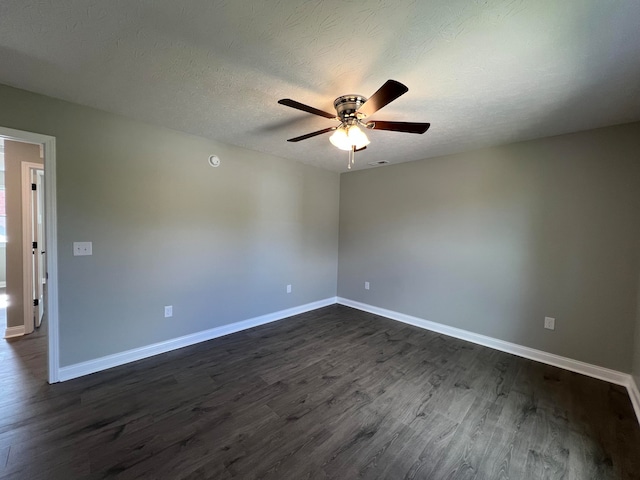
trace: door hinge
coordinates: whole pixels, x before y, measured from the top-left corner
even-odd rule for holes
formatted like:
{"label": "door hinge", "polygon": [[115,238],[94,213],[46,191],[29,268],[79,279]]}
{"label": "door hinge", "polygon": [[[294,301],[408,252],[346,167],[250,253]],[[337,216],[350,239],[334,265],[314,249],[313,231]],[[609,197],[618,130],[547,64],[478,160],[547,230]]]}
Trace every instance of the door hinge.
{"label": "door hinge", "polygon": [[37,185],[34,183],[31,184],[31,189],[32,191],[36,191],[37,189]]}
{"label": "door hinge", "polygon": [[34,299],[33,302],[33,306],[38,306],[39,304],[39,299]]}
{"label": "door hinge", "polygon": [[32,247],[33,249],[37,249],[38,247],[38,246],[37,242],[32,242]]}

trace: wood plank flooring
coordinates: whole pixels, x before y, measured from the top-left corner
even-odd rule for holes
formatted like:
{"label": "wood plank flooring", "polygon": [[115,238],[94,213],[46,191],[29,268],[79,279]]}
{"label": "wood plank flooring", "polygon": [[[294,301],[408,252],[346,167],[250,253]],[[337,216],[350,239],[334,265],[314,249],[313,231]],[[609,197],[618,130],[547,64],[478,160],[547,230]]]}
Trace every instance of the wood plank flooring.
{"label": "wood plank flooring", "polygon": [[68,382],[48,386],[45,381],[44,335],[3,344],[0,355],[2,361],[0,405],[0,478],[22,479],[133,478],[172,479],[357,479],[640,479],[640,429],[624,388],[337,305]]}

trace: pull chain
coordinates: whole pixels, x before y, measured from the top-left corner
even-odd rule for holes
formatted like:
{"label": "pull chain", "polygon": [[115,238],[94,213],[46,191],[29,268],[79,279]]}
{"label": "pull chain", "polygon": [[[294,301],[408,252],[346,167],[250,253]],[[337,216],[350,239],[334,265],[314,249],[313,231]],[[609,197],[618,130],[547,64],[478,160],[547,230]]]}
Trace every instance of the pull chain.
{"label": "pull chain", "polygon": [[355,163],[355,146],[352,146],[351,150],[349,150],[348,165],[348,169],[350,170]]}

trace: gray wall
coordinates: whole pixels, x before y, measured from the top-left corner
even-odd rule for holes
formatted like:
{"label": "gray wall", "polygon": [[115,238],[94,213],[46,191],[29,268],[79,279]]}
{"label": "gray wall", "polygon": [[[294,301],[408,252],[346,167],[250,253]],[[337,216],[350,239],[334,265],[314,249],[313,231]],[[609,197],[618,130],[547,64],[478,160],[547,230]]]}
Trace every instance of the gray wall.
{"label": "gray wall", "polygon": [[[57,137],[57,177],[61,362],[63,366],[335,296],[337,271],[339,179],[338,174],[290,161],[145,124],[83,107],[0,85],[0,125]],[[93,241],[93,257],[72,257],[72,241]],[[210,153],[222,158],[222,166],[216,169],[206,163]],[[174,318],[163,319],[163,305],[173,305]],[[286,294],[287,283],[293,284],[293,293]]]}
{"label": "gray wall", "polygon": [[[0,85],[0,125],[57,136],[61,362],[64,366],[329,297],[336,294],[339,198],[340,202],[339,295],[611,368],[630,372],[632,366],[634,325],[640,338],[640,317],[637,310],[640,232],[640,165],[636,158],[640,147],[640,123],[521,143],[511,146],[350,173],[342,176],[293,162],[145,124],[84,107]],[[72,257],[72,241],[94,241],[93,257]],[[556,332],[541,329],[544,315],[557,317]],[[214,152],[224,161],[218,170],[208,166],[205,159]],[[640,382],[640,343],[637,339],[634,373]],[[163,319],[163,305],[174,305],[174,318]],[[285,284],[293,283],[293,294],[285,294]],[[365,279],[373,284],[370,292],[363,289]]]}
{"label": "gray wall", "polygon": [[[341,180],[340,232],[338,295],[343,297],[613,369],[631,372],[637,308],[640,232],[640,123],[514,144],[509,146],[343,174]],[[544,316],[556,317],[556,331],[543,330]],[[371,281],[371,291],[364,290],[363,282]]]}
{"label": "gray wall", "polygon": [[5,140],[5,178],[7,225],[6,266],[7,287],[6,292],[9,302],[7,309],[7,327],[24,325],[23,276],[23,248],[22,225],[22,210],[21,171],[23,162],[38,163],[44,163],[40,157],[40,147],[37,145]]}

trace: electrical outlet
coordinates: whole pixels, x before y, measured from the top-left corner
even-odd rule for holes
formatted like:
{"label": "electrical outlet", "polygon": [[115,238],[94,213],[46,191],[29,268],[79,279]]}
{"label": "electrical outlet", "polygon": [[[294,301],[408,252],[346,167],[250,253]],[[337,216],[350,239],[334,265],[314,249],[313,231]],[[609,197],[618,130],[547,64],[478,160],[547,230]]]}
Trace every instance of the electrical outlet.
{"label": "electrical outlet", "polygon": [[167,318],[172,317],[173,313],[172,311],[172,307],[171,305],[169,306],[165,306],[164,309],[164,317]]}
{"label": "electrical outlet", "polygon": [[290,283],[288,286],[287,284],[286,291],[288,293],[292,293],[292,286]]}
{"label": "electrical outlet", "polygon": [[365,280],[364,285],[365,290],[370,290],[370,284],[367,280],[366,282]]}
{"label": "electrical outlet", "polygon": [[73,256],[92,256],[92,242],[73,242]]}
{"label": "electrical outlet", "polygon": [[549,317],[545,317],[544,322],[544,328],[547,329],[554,330],[555,328],[555,318]]}

